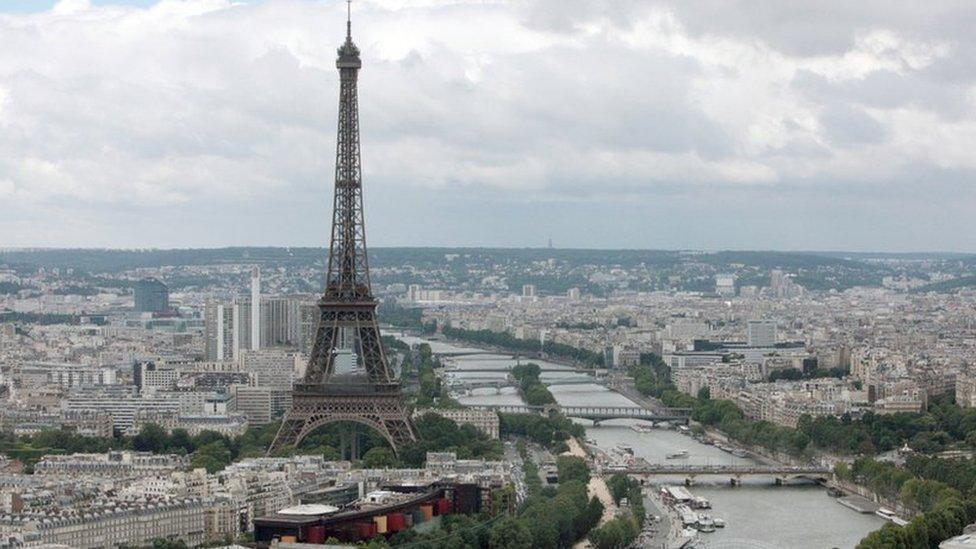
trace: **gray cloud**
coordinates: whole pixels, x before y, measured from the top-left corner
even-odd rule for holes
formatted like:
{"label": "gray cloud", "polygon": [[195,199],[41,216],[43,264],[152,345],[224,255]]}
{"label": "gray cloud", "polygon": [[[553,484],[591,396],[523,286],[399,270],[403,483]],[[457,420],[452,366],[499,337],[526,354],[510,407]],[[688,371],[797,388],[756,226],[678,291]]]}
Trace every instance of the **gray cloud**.
{"label": "gray cloud", "polygon": [[[364,0],[356,5],[355,37],[365,55],[360,91],[370,242],[378,244],[533,245],[552,235],[560,246],[794,248],[976,249],[976,242],[957,235],[976,233],[976,201],[972,201],[976,138],[973,15],[969,2],[931,2],[922,6],[883,3],[678,2],[539,0],[516,4],[427,0]],[[0,16],[0,245],[206,246],[227,244],[320,245],[327,234],[337,87],[334,54],[343,32],[344,5],[331,1],[163,0],[148,8],[101,6],[70,0],[47,12]],[[953,213],[909,229],[902,221],[919,208],[920,196],[928,207]]]}

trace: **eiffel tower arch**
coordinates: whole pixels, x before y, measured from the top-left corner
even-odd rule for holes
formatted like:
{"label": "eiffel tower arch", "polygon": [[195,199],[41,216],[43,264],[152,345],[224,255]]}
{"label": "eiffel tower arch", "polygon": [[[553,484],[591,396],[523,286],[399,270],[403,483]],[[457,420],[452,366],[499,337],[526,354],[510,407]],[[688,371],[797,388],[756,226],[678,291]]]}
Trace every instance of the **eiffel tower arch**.
{"label": "eiffel tower arch", "polygon": [[[387,440],[395,451],[416,438],[399,382],[391,373],[381,342],[376,316],[377,302],[371,294],[363,212],[358,105],[358,72],[361,67],[359,52],[351,37],[351,22],[347,20],[347,38],[338,50],[337,67],[340,73],[340,90],[332,229],[325,290],[317,304],[320,311],[319,321],[308,365],[303,379],[294,386],[292,408],[288,411],[268,452],[295,445],[318,427],[340,421],[355,422],[375,430]],[[360,367],[350,372],[336,372],[336,358],[343,343],[351,341]]]}

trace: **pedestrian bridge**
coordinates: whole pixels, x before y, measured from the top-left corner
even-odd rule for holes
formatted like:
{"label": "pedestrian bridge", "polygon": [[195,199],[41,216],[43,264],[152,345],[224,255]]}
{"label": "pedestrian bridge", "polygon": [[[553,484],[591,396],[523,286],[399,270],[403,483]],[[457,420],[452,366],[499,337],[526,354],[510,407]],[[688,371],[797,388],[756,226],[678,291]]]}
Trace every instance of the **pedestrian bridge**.
{"label": "pedestrian bridge", "polygon": [[595,422],[612,419],[637,419],[655,422],[689,423],[692,410],[684,408],[665,408],[653,410],[637,407],[576,406],[549,405],[545,406],[513,405],[492,405],[473,405],[468,407],[479,409],[489,409],[504,413],[543,413],[558,412],[568,417],[593,420]]}
{"label": "pedestrian bridge", "polygon": [[645,476],[686,476],[690,477],[708,475],[718,475],[738,477],[748,476],[801,477],[816,479],[826,479],[832,476],[832,470],[825,466],[801,466],[779,465],[750,464],[742,465],[706,465],[684,464],[646,464],[644,465],[618,466],[603,467],[603,472],[609,474],[623,474]]}

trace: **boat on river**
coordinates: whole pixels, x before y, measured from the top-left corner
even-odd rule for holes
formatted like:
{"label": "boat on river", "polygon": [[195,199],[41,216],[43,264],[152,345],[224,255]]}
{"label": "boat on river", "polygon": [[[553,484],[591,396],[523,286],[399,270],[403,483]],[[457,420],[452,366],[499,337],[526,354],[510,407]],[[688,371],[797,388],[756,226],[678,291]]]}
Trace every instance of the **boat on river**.
{"label": "boat on river", "polygon": [[714,532],[716,528],[712,519],[708,516],[704,514],[699,514],[698,519],[697,526],[698,530],[705,533],[709,533]]}
{"label": "boat on river", "polygon": [[884,507],[880,507],[875,513],[876,515],[889,521],[899,526],[903,526],[908,524],[908,522],[901,518],[893,511]]}
{"label": "boat on river", "polygon": [[711,504],[706,498],[698,496],[694,496],[691,502],[691,506],[695,509],[711,509]]}
{"label": "boat on river", "polygon": [[688,458],[689,454],[688,450],[682,450],[680,451],[666,454],[666,459],[677,459]]}
{"label": "boat on river", "polygon": [[723,528],[727,525],[725,520],[721,518],[716,517],[714,518],[713,519],[713,523],[716,528]]}

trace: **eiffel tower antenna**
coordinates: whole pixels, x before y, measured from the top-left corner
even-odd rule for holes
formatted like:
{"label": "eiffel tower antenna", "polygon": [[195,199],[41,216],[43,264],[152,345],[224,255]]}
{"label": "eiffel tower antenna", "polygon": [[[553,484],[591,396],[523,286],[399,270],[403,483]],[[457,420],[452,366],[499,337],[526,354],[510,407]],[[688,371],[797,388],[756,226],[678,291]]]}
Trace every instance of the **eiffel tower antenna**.
{"label": "eiffel tower antenna", "polygon": [[[305,376],[293,389],[293,405],[285,417],[268,453],[297,444],[319,426],[338,421],[353,421],[370,427],[383,436],[395,451],[404,444],[416,438],[402,394],[399,381],[391,373],[382,345],[376,318],[377,301],[372,296],[368,266],[363,209],[358,102],[358,72],[362,65],[358,49],[351,38],[351,1],[347,0],[347,38],[338,50],[336,65],[340,73],[339,106],[331,239],[324,294],[318,301],[319,320]],[[354,368],[352,372],[336,372],[337,356],[351,356],[336,351],[348,341],[353,342],[352,354],[361,368]]]}

